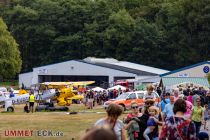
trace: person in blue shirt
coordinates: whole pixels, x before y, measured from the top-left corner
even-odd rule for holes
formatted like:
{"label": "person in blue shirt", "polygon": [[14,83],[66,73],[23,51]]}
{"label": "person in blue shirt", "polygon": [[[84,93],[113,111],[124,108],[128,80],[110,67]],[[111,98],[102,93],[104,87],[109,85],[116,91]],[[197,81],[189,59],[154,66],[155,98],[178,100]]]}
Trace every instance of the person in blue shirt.
{"label": "person in blue shirt", "polygon": [[15,95],[11,89],[10,92],[10,97],[9,95],[10,98],[15,96]]}
{"label": "person in blue shirt", "polygon": [[[148,135],[153,132],[156,126],[158,121],[158,114],[159,110],[158,112],[159,109],[157,107],[153,106],[152,106],[150,107],[149,108],[149,113],[150,115],[147,121],[147,127],[143,134],[143,135],[146,140],[150,140],[149,136]],[[152,140],[158,140],[158,137],[157,136],[153,136],[152,134]]]}
{"label": "person in blue shirt", "polygon": [[174,95],[170,95],[170,103],[166,104],[164,109],[163,112],[164,113],[163,118],[165,120],[166,116],[167,118],[170,117],[174,115],[173,110],[175,99]]}
{"label": "person in blue shirt", "polygon": [[163,99],[161,100],[160,104],[159,108],[160,106],[160,110],[162,113],[164,109],[166,104],[170,103],[170,98],[169,100],[170,94],[171,93],[165,93],[167,94],[163,95]]}

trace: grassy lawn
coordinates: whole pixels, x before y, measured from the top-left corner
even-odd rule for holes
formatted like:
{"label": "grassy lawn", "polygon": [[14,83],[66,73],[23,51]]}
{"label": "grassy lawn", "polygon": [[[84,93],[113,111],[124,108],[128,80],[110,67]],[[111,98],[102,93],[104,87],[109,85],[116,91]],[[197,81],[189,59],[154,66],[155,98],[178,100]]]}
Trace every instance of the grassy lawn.
{"label": "grassy lawn", "polygon": [[9,82],[0,82],[0,87],[6,87],[7,88],[12,87],[14,89],[19,89],[18,86],[18,81],[11,81],[13,82],[7,81]]}
{"label": "grassy lawn", "polygon": [[[89,110],[84,108],[84,105],[76,104],[78,105],[74,104],[70,106],[70,111],[79,111],[79,113],[78,114],[70,115],[65,112],[44,112],[28,113],[23,113],[23,105],[16,105],[15,108],[15,112],[13,113],[1,113],[0,116],[0,131],[1,135],[0,139],[11,140],[9,139],[15,140],[13,139],[27,140],[48,139],[52,140],[56,139],[67,140],[72,140],[73,137],[75,139],[73,140],[78,140],[82,134],[84,134],[85,130],[90,127],[99,119],[106,116],[105,110],[100,106],[98,106],[94,109],[93,110]],[[31,137],[5,137],[5,130],[33,130],[33,136]],[[64,136],[58,137],[42,137],[34,136],[37,134],[37,130],[48,130],[54,132],[52,133],[61,132],[65,135]],[[122,117],[126,115],[127,114],[123,114]]]}

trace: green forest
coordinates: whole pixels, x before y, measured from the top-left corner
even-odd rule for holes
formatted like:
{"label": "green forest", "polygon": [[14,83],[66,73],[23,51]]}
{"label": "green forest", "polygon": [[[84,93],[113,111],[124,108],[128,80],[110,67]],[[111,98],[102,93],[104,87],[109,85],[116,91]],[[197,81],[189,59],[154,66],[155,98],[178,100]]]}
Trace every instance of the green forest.
{"label": "green forest", "polygon": [[210,60],[210,0],[11,0],[6,4],[0,5],[0,15],[7,26],[9,31],[16,41],[18,45],[22,62],[22,67],[21,72],[25,72],[32,71],[33,67],[75,59],[83,59],[90,56],[95,57],[111,57],[123,61],[128,61],[132,62],[169,70],[173,70],[185,66],[204,61]]}

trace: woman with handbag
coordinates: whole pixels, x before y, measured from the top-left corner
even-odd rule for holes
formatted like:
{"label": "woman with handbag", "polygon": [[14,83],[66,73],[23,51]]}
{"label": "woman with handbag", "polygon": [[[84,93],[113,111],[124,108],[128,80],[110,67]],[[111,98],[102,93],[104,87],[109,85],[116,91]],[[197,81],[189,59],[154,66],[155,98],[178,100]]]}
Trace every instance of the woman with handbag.
{"label": "woman with handbag", "polygon": [[196,140],[196,133],[195,126],[193,122],[187,119],[185,119],[184,114],[186,111],[186,104],[185,100],[181,99],[179,99],[175,102],[174,106],[173,111],[175,115],[172,116],[166,119],[165,123],[163,124],[162,129],[159,136],[159,140]]}

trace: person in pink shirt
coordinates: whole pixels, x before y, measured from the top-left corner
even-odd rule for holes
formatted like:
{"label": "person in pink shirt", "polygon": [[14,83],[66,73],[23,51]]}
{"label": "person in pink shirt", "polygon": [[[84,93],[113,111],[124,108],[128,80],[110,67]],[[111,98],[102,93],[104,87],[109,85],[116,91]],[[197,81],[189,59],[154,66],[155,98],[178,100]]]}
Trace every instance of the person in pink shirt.
{"label": "person in pink shirt", "polygon": [[187,97],[185,96],[182,98],[185,100],[186,104],[186,112],[184,114],[185,118],[188,119],[190,118],[192,112],[193,106],[191,102],[187,100]]}
{"label": "person in pink shirt", "polygon": [[193,95],[194,95],[192,91],[190,91],[188,98],[187,96],[187,101],[191,102],[192,104],[193,102]]}

